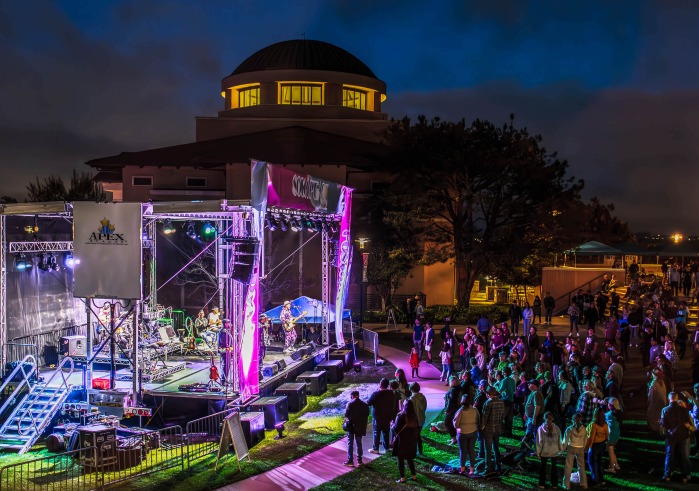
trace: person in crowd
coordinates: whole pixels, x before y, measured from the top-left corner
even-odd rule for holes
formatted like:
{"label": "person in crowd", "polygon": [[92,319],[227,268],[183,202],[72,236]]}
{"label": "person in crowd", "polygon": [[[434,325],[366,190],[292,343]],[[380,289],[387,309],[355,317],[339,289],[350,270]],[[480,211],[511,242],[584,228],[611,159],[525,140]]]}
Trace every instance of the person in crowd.
{"label": "person in crowd", "polygon": [[221,314],[218,307],[214,306],[208,317],[208,326],[213,329],[218,329],[222,327],[222,323]]}
{"label": "person in crowd", "polygon": [[476,384],[473,381],[471,377],[471,372],[468,370],[463,370],[460,374],[460,388],[462,394],[470,394],[474,399],[477,388]]}
{"label": "person in crowd", "polygon": [[600,485],[604,482],[603,468],[602,463],[602,456],[608,440],[609,434],[609,429],[606,422],[604,411],[598,407],[594,413],[593,421],[590,426],[588,439],[586,445],[588,449],[588,466],[590,470],[591,483],[593,486]]}
{"label": "person in crowd", "polygon": [[546,294],[543,300],[543,304],[545,311],[545,325],[552,325],[552,319],[553,311],[555,307],[555,300],[553,296],[551,296],[550,292],[546,292]]}
{"label": "person in crowd", "polygon": [[538,488],[542,489],[546,487],[546,470],[547,464],[550,460],[551,466],[550,483],[553,488],[558,487],[558,471],[557,467],[558,455],[563,449],[560,430],[554,422],[554,415],[550,412],[544,413],[544,423],[539,426],[537,430],[536,445],[536,454],[540,461],[539,481]]}
{"label": "person in crowd", "polygon": [[532,323],[536,323],[536,319],[538,316],[539,321],[539,325],[541,322],[542,302],[539,296],[537,295],[536,295],[533,302],[532,307],[533,315],[532,319]]}
{"label": "person in crowd", "polygon": [[[695,428],[699,428],[699,383],[695,383],[693,387],[694,395],[692,396],[687,392],[683,392],[683,394],[691,405],[691,409],[690,414],[693,419],[694,425]],[[699,431],[694,431],[694,446],[689,454],[693,456],[699,455]]]}
{"label": "person in crowd", "polygon": [[529,380],[528,387],[530,392],[525,403],[525,407],[524,407],[526,418],[525,432],[525,437],[529,441],[535,440],[538,426],[542,423],[543,417],[543,408],[544,402],[543,397],[539,389],[538,381],[534,380]]}
{"label": "person in crowd", "polygon": [[[432,321],[426,321],[426,325],[424,337],[424,348],[428,361],[431,365],[432,361],[432,346],[434,339],[435,334],[433,328]],[[418,358],[421,359],[421,357]]]}
{"label": "person in crowd", "polygon": [[485,392],[488,398],[484,405],[481,421],[481,426],[485,445],[486,461],[486,474],[500,470],[500,462],[499,439],[503,427],[505,412],[505,406],[502,400],[500,400],[500,394],[495,387],[491,386],[486,388]]}
{"label": "person in crowd", "polygon": [[626,321],[621,321],[619,327],[619,341],[620,351],[621,355],[623,355],[625,359],[629,359],[629,348],[631,340],[631,329]]}
{"label": "person in crowd", "polygon": [[422,349],[423,343],[425,336],[424,328],[422,322],[420,318],[416,317],[414,322],[413,333],[413,344],[418,354],[418,359],[421,359],[422,355]]}
{"label": "person in crowd", "polygon": [[395,417],[398,411],[398,405],[393,392],[389,389],[390,383],[387,378],[382,378],[379,384],[379,390],[372,393],[367,402],[372,409],[373,429],[374,433],[373,438],[373,445],[369,452],[370,453],[378,454],[380,441],[383,436],[384,449],[388,452],[390,444],[389,435],[391,422]]}
{"label": "person in crowd", "polygon": [[481,314],[479,319],[476,324],[476,328],[481,337],[482,336],[487,344],[489,332],[493,328],[492,324],[485,314]]}
{"label": "person in crowd", "polygon": [[449,389],[445,395],[445,426],[451,438],[450,444],[456,444],[456,430],[453,424],[454,417],[459,407],[461,392],[461,388],[459,380],[453,376],[449,380]]}
{"label": "person in crowd", "polygon": [[469,354],[468,347],[466,339],[462,339],[458,344],[459,351],[460,369],[462,371],[466,370],[467,363],[467,359]]}
{"label": "person in crowd", "polygon": [[398,465],[400,478],[396,481],[399,483],[405,483],[405,462],[407,461],[411,474],[411,480],[416,480],[416,474],[414,460],[417,450],[417,434],[418,422],[413,403],[407,403],[397,415],[391,429],[394,435],[392,455],[398,458]]}
{"label": "person in crowd", "polygon": [[499,381],[495,383],[495,387],[499,392],[505,409],[504,416],[504,424],[502,434],[506,437],[512,437],[512,430],[514,414],[514,401],[516,386],[515,380],[512,376],[512,370],[510,366],[503,367],[502,373],[503,377]]}
{"label": "person in crowd", "polygon": [[526,342],[527,348],[527,371],[531,373],[538,358],[538,353],[540,345],[540,340],[536,328],[537,327],[531,326],[528,333]]}
{"label": "person in crowd", "polygon": [[558,385],[561,411],[563,418],[563,422],[567,419],[573,408],[573,384],[570,382],[568,372],[564,370],[559,373],[559,380]]}
{"label": "person in crowd", "polygon": [[525,302],[524,306],[521,311],[521,315],[523,328],[523,332],[528,332],[533,320],[534,314],[533,310],[528,302]]}
{"label": "person in crowd", "polygon": [[563,487],[570,490],[570,479],[574,460],[577,466],[579,477],[579,484],[583,489],[587,488],[587,477],[585,467],[585,448],[587,440],[587,431],[585,427],[582,423],[582,415],[576,413],[573,417],[571,425],[565,430],[562,445],[566,455],[564,471]]}
{"label": "person in crowd", "polygon": [[399,397],[399,402],[403,403],[402,402],[406,400],[410,397],[409,385],[407,381],[407,378],[403,369],[399,368],[395,372],[395,380],[398,385],[395,391]]}
{"label": "person in crowd", "polygon": [[687,409],[679,403],[679,398],[677,392],[670,392],[668,395],[669,404],[662,410],[660,426],[665,430],[665,441],[666,453],[663,480],[670,481],[675,460],[679,461],[681,474],[681,479],[683,483],[687,483],[691,478],[691,464],[689,459],[690,437],[691,432],[696,430],[694,423]]}
{"label": "person in crowd", "polygon": [[362,437],[366,435],[369,413],[369,407],[365,402],[360,399],[359,391],[351,391],[351,401],[347,403],[345,410],[346,425],[348,434],[347,459],[343,465],[354,467],[353,450],[355,442],[357,451],[357,465],[361,466],[363,463],[362,456],[363,458]]}
{"label": "person in crowd", "polygon": [[525,402],[527,401],[530,392],[529,388],[529,384],[525,373],[519,373],[519,382],[516,387],[515,391],[514,402],[514,406],[515,412],[526,426]]}
{"label": "person in crowd", "polygon": [[473,379],[474,384],[478,385],[481,381],[483,372],[477,363],[477,358],[471,358],[470,360],[471,370],[470,368],[471,377],[472,381]]}
{"label": "person in crowd", "polygon": [[560,392],[558,386],[553,379],[552,371],[546,371],[544,374],[544,380],[540,387],[541,392],[544,399],[544,412],[550,412],[554,417],[554,422],[561,424],[563,423],[562,410],[560,404]]}
{"label": "person in crowd", "polygon": [[208,325],[208,320],[205,316],[204,310],[200,310],[194,322],[195,335],[201,336],[203,332],[207,329]]}
{"label": "person in crowd", "polygon": [[569,336],[573,336],[573,330],[575,330],[576,336],[580,337],[579,336],[579,331],[578,327],[580,315],[580,311],[578,306],[575,302],[571,301],[570,305],[567,311],[569,317],[570,325],[569,332]]}
{"label": "person in crowd", "polygon": [[662,429],[660,423],[661,415],[667,399],[667,389],[665,383],[664,377],[661,370],[656,367],[651,371],[651,379],[648,390],[647,409],[646,414],[649,428],[656,433],[660,433]]}
{"label": "person in crowd", "polygon": [[457,431],[460,463],[460,473],[465,474],[466,457],[468,456],[469,470],[468,476],[474,477],[475,473],[475,465],[476,461],[475,446],[480,425],[480,415],[477,409],[473,408],[473,397],[469,394],[464,394],[461,399],[460,403],[460,407],[454,417],[453,424]]}
{"label": "person in crowd", "polygon": [[609,397],[606,401],[607,409],[605,413],[605,417],[609,431],[609,435],[607,447],[609,459],[609,466],[604,472],[613,473],[620,471],[615,449],[620,437],[621,407],[618,399],[614,397]]}
{"label": "person in crowd", "polygon": [[449,346],[446,342],[442,348],[440,354],[442,366],[442,372],[440,377],[440,381],[447,381],[447,386],[451,370],[450,371],[451,359],[451,355]]}
{"label": "person in crowd", "polygon": [[421,302],[422,301],[418,300],[415,307],[415,315],[416,319],[424,320],[424,313],[425,312],[424,307]]}
{"label": "person in crowd", "polygon": [[[483,417],[483,411],[485,403],[487,400],[486,390],[488,386],[486,378],[479,382],[477,389],[476,396],[474,400],[474,407],[479,413],[481,421]],[[477,434],[478,446],[479,448],[477,456],[477,460],[481,461],[485,461],[485,446],[484,433],[481,425],[479,426]]]}
{"label": "person in crowd", "polygon": [[518,335],[520,319],[522,318],[522,310],[519,306],[516,300],[513,300],[508,312],[510,320],[510,326],[512,335],[516,336]]}
{"label": "person in crowd", "polygon": [[413,404],[417,421],[417,447],[418,455],[423,455],[423,442],[421,436],[421,432],[426,420],[427,401],[425,396],[420,391],[420,385],[416,382],[410,383],[410,389],[411,395],[409,401]]}
{"label": "person in crowd", "polygon": [[411,378],[419,378],[418,370],[419,370],[420,359],[418,355],[417,351],[415,347],[411,348],[411,353],[409,357],[409,363],[411,367]]}
{"label": "person in crowd", "polygon": [[578,400],[576,411],[576,413],[581,414],[582,420],[582,424],[587,426],[589,424],[593,421],[595,410],[599,401],[595,389],[595,385],[594,381],[590,379],[586,379],[583,383],[584,392],[582,392]]}

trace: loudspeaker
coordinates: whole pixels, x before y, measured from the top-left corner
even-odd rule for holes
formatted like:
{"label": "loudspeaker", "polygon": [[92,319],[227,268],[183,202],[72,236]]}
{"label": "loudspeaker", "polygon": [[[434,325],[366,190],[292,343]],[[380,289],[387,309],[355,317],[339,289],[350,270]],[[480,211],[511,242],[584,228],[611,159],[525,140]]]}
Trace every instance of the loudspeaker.
{"label": "loudspeaker", "polygon": [[277,364],[273,364],[269,365],[264,365],[262,368],[262,373],[264,377],[271,377],[276,374],[278,373],[279,369]]}
{"label": "loudspeaker", "polygon": [[233,250],[232,270],[231,277],[235,280],[246,284],[250,283],[259,248],[259,240],[252,238],[237,237],[231,239],[230,242],[233,246]]}
{"label": "loudspeaker", "polygon": [[277,365],[280,372],[286,368],[286,363],[284,359],[281,359],[275,362]]}
{"label": "loudspeaker", "polygon": [[314,352],[318,349],[318,345],[313,341],[312,341],[308,344],[310,344],[310,349],[311,347],[312,352]]}
{"label": "loudspeaker", "polygon": [[303,353],[300,351],[302,350],[298,350],[290,353],[291,358],[295,361],[299,361],[303,356]]}
{"label": "loudspeaker", "polygon": [[86,356],[86,336],[66,336],[61,338],[61,354],[68,357],[75,356]]}

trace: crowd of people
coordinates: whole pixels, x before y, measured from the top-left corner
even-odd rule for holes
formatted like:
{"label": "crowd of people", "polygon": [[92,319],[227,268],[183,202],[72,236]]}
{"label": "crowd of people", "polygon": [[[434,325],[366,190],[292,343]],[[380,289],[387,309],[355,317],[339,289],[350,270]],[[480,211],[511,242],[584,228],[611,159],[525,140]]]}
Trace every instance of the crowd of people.
{"label": "crowd of people", "polygon": [[[575,481],[583,487],[604,485],[605,476],[622,470],[616,455],[616,445],[623,437],[625,406],[622,391],[626,361],[638,357],[649,376],[647,414],[649,429],[665,439],[666,454],[663,480],[670,480],[676,467],[682,483],[691,479],[690,440],[694,439],[693,455],[698,452],[699,438],[696,428],[699,423],[699,333],[695,333],[691,343],[687,324],[688,302],[679,300],[667,274],[666,280],[654,282],[627,294],[624,300],[616,293],[616,278],[605,278],[602,290],[593,295],[581,291],[572,297],[568,310],[570,330],[565,339],[557,338],[550,329],[540,334],[542,306],[545,313],[544,326],[552,325],[553,298],[547,293],[543,301],[536,297],[532,308],[526,302],[522,309],[514,302],[509,310],[511,323],[493,323],[485,316],[462,333],[451,327],[449,317],[436,333],[431,320],[415,316],[410,361],[412,379],[419,379],[419,366],[423,359],[433,362],[433,352],[439,344],[440,379],[446,384],[444,424],[452,443],[459,446],[460,473],[474,476],[500,472],[504,466],[499,437],[511,437],[514,418],[520,418],[526,433],[519,447],[540,458],[539,488],[562,485],[570,490],[574,467],[578,469]],[[380,443],[398,457],[400,481],[405,482],[405,462],[415,479],[414,457],[421,452],[420,432],[425,420],[425,405],[418,381],[409,384],[405,373],[399,369],[394,380],[381,380],[380,389],[367,400],[373,414],[374,442],[370,452],[378,452]],[[694,358],[693,395],[674,386],[680,361],[686,354],[688,343],[692,348]],[[563,480],[559,480],[559,464],[563,462]],[[352,449],[348,449],[348,465],[352,465]],[[357,450],[361,465],[361,445]]]}

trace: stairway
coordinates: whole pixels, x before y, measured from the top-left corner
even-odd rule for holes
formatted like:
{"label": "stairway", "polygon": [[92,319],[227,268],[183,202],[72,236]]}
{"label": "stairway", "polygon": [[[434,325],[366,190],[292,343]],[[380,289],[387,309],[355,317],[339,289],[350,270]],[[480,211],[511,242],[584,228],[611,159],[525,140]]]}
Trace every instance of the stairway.
{"label": "stairway", "polygon": [[[3,389],[12,380],[21,375],[21,379],[4,405],[0,409],[0,415],[7,409],[9,404],[23,392],[26,386],[29,390],[15,407],[10,415],[4,422],[0,428],[0,450],[13,450],[21,454],[29,450],[42,434],[62,405],[72,390],[72,386],[67,381],[73,371],[73,360],[69,357],[64,358],[52,375],[46,382],[37,383],[31,379],[36,370],[36,361],[28,355],[11,374],[3,385]],[[31,367],[28,371],[24,368],[28,363]],[[64,367],[68,368],[68,373],[64,372]],[[55,378],[57,383],[52,384]]]}

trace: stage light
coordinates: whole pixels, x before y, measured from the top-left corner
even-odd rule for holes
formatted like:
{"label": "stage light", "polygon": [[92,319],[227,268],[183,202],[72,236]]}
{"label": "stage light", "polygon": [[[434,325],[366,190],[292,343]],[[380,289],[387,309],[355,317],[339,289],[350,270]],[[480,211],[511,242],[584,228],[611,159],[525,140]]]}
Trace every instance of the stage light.
{"label": "stage light", "polygon": [[333,235],[334,234],[338,232],[338,227],[336,223],[332,222],[329,225],[330,231]]}
{"label": "stage light", "polygon": [[40,253],[38,257],[37,263],[37,267],[42,271],[47,272],[49,269],[49,262],[46,253]]}
{"label": "stage light", "polygon": [[72,269],[75,265],[80,264],[80,260],[76,258],[74,258],[72,253],[67,253],[65,254],[64,255],[64,266],[68,268]]}
{"label": "stage light", "polygon": [[175,232],[175,228],[173,226],[171,221],[169,220],[165,220],[164,224],[163,229],[164,234],[169,235]]}
{"label": "stage light", "polygon": [[24,227],[24,231],[27,233],[36,233],[39,231],[38,222],[38,217],[36,216],[35,215],[34,220],[32,225],[28,225]]}
{"label": "stage light", "polygon": [[301,220],[291,220],[290,223],[290,227],[292,231],[297,232],[302,231],[303,227],[300,221]]}
{"label": "stage light", "polygon": [[203,233],[206,237],[207,236],[215,235],[217,231],[215,227],[209,222],[206,222],[203,227]]}
{"label": "stage light", "polygon": [[51,271],[59,271],[60,269],[55,256],[56,255],[50,254],[47,259],[48,266],[48,270]]}
{"label": "stage light", "polygon": [[312,232],[316,232],[318,231],[318,227],[317,223],[310,219],[304,221],[304,225],[307,230]]}
{"label": "stage light", "polygon": [[284,218],[280,220],[280,227],[283,232],[285,232],[288,230],[289,224],[288,219]]}
{"label": "stage light", "polygon": [[188,236],[193,239],[195,239],[198,237],[195,230],[194,225],[192,222],[188,222],[187,227],[187,236]]}
{"label": "stage light", "polygon": [[16,270],[21,271],[28,270],[32,268],[33,264],[31,260],[32,259],[27,259],[24,254],[21,254],[15,258],[15,266]]}
{"label": "stage light", "polygon": [[285,436],[283,433],[285,429],[285,426],[283,422],[282,422],[275,425],[275,429],[277,430],[278,434],[274,439],[276,440],[284,438]]}
{"label": "stage light", "polygon": [[273,231],[277,230],[278,224],[277,219],[275,218],[269,218],[269,216],[266,220],[266,223],[268,230]]}

